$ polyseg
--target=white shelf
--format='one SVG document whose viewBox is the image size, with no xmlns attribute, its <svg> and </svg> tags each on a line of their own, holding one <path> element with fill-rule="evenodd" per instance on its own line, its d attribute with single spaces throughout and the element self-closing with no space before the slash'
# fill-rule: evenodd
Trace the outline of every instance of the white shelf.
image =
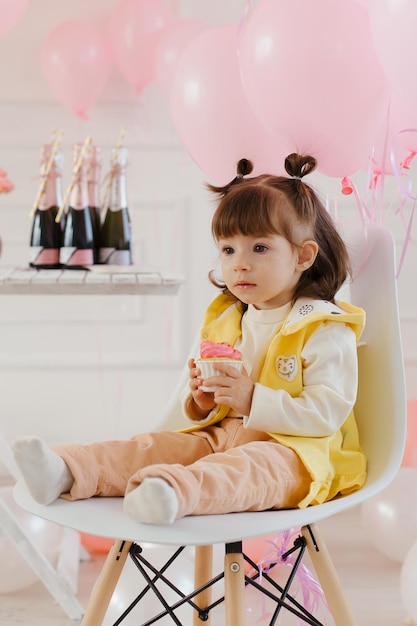
<svg viewBox="0 0 417 626">
<path fill-rule="evenodd" d="M 38 270 L 27 267 L 0 267 L 0 295 L 146 295 L 175 295 L 185 280 L 183 275 L 169 270 L 142 267 L 138 266 L 93 266 L 87 269 L 76 270 L 60 269 L 48 269 Z"/>
</svg>

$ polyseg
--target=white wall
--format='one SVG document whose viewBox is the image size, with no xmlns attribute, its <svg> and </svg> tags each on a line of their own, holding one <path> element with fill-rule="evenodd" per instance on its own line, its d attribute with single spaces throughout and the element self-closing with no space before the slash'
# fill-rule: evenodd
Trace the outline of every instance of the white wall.
<svg viewBox="0 0 417 626">
<path fill-rule="evenodd" d="M 6 170 L 17 187 L 13 193 L 0 197 L 0 235 L 3 241 L 2 265 L 27 265 L 31 221 L 29 215 L 38 186 L 38 157 L 40 145 L 49 140 L 52 129 L 64 129 L 63 147 L 65 158 L 64 188 L 69 183 L 71 145 L 89 134 L 104 152 L 104 170 L 122 125 L 127 127 L 126 144 L 129 149 L 128 194 L 134 231 L 136 263 L 171 268 L 184 273 L 188 279 L 177 297 L 0 297 L 0 414 L 1 432 L 9 439 L 24 433 L 38 433 L 52 442 L 126 436 L 156 423 L 174 384 L 211 288 L 206 284 L 207 297 L 191 301 L 192 285 L 198 275 L 204 283 L 209 266 L 199 243 L 208 233 L 210 212 L 201 174 L 185 154 L 172 130 L 168 111 L 158 89 L 153 85 L 137 100 L 131 88 L 114 70 L 104 94 L 87 122 L 80 121 L 55 100 L 46 87 L 40 70 L 39 49 L 47 33 L 59 22 L 75 18 L 88 19 L 103 28 L 116 1 L 102 0 L 96 2 L 38 0 L 31 2 L 18 25 L 9 33 L 0 38 L 0 64 L 2 79 L 0 94 L 0 166 Z"/>
<path fill-rule="evenodd" d="M 135 244 L 135 263 L 168 268 L 184 273 L 187 279 L 178 296 L 133 297 L 9 296 L 0 298 L 0 327 L 2 350 L 0 354 L 0 399 L 2 430 L 8 438 L 26 432 L 37 432 L 52 440 L 121 436 L 142 428 L 137 415 L 144 415 L 146 427 L 163 406 L 187 351 L 191 331 L 196 329 L 203 308 L 200 300 L 191 301 L 194 280 L 206 283 L 208 268 L 206 246 L 201 247 L 202 238 L 209 240 L 210 207 L 201 174 L 184 153 L 173 135 L 162 130 L 159 116 L 153 117 L 156 91 L 150 92 L 140 105 L 149 115 L 145 138 L 140 126 L 127 136 L 126 143 L 129 149 L 128 192 Z M 3 242 L 2 265 L 27 265 L 31 219 L 29 215 L 38 184 L 38 154 L 40 144 L 48 138 L 50 121 L 56 119 L 58 127 L 69 128 L 73 120 L 58 105 L 19 103 L 15 105 L 0 104 L 0 110 L 8 124 L 3 124 L 0 163 L 16 184 L 15 191 L 0 198 L 0 231 Z M 89 129 L 96 144 L 102 147 L 106 164 L 122 123 L 129 127 L 137 105 L 112 103 L 98 107 Z M 63 149 L 68 162 L 73 135 L 64 139 Z M 29 118 L 33 123 L 23 126 L 21 120 Z"/>
<path fill-rule="evenodd" d="M 136 246 L 136 262 L 167 267 L 185 273 L 186 281 L 176 297 L 43 297 L 0 296 L 0 431 L 9 439 L 22 434 L 38 433 L 51 443 L 126 436 L 158 425 L 158 418 L 169 396 L 212 289 L 206 277 L 216 258 L 210 235 L 212 201 L 204 187 L 205 178 L 183 150 L 171 126 L 169 109 L 155 84 L 148 88 L 137 102 L 130 88 L 115 72 L 100 102 L 92 109 L 89 122 L 80 122 L 50 95 L 40 72 L 38 49 L 48 31 L 60 21 L 78 17 L 104 23 L 116 0 L 71 0 L 32 0 L 23 18 L 12 32 L 0 38 L 0 167 L 6 169 L 16 186 L 15 192 L 0 197 L 0 235 L 3 241 L 2 265 L 27 265 L 30 224 L 29 214 L 38 186 L 38 155 L 40 145 L 48 141 L 52 128 L 64 130 L 63 148 L 66 158 L 64 187 L 69 181 L 70 145 L 90 134 L 103 151 L 105 164 L 122 125 L 127 125 L 126 145 L 129 149 L 128 192 Z M 417 259 L 416 246 L 412 240 L 398 281 L 409 397 L 416 398 L 417 341 L 415 271 Z M 172 2 L 182 17 L 200 18 L 212 23 L 239 21 L 246 2 L 194 1 Z M 340 195 L 340 181 L 317 176 L 312 181 L 337 209 L 340 221 L 346 224 L 360 220 L 353 198 Z M 388 220 L 396 238 L 400 255 L 405 232 L 399 216 L 392 211 Z M 394 181 L 386 181 L 384 216 L 396 192 Z M 366 185 L 366 174 L 357 179 L 362 190 Z"/>
</svg>

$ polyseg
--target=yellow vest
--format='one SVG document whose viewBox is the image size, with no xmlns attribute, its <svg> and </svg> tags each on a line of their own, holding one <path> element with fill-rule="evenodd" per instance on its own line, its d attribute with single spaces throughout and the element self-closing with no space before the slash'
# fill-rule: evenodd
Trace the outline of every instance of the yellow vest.
<svg viewBox="0 0 417 626">
<path fill-rule="evenodd" d="M 303 389 L 301 354 L 303 347 L 311 335 L 323 321 L 340 322 L 349 326 L 354 330 L 358 342 L 364 327 L 365 315 L 363 310 L 345 302 L 336 304 L 309 298 L 300 298 L 292 308 L 281 328 L 273 338 L 267 351 L 258 382 L 273 389 L 283 389 L 294 397 L 299 396 Z M 352 410 L 340 429 L 333 435 L 318 437 L 290 436 L 277 433 L 269 433 L 281 444 L 294 450 L 300 458 L 312 477 L 312 482 L 309 494 L 297 505 L 301 508 L 311 504 L 317 504 L 333 498 L 338 494 L 346 494 L 359 488 L 364 484 L 366 476 L 366 459 L 360 446 L 356 421 Z M 242 303 L 231 302 L 230 298 L 222 294 L 213 300 L 206 312 L 200 334 L 201 340 L 208 339 L 215 342 L 226 342 L 233 345 L 241 335 Z M 219 406 L 216 413 L 209 422 L 183 429 L 188 432 L 216 423 L 227 416 L 230 409 L 226 406 Z M 293 360 L 292 375 L 286 378 L 280 375 L 280 362 L 287 359 Z"/>
</svg>

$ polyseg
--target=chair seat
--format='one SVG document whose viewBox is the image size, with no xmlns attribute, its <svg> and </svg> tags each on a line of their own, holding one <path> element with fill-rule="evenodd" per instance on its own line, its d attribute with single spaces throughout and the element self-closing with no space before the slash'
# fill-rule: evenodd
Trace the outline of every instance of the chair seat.
<svg viewBox="0 0 417 626">
<path fill-rule="evenodd" d="M 173 525 L 152 525 L 138 523 L 124 514 L 122 507 L 122 498 L 93 498 L 76 501 L 70 501 L 59 499 L 46 507 L 35 502 L 23 482 L 19 480 L 14 489 L 14 498 L 22 508 L 40 517 L 45 517 L 49 520 L 92 535 L 132 541 L 178 545 L 204 545 L 220 543 L 232 543 L 244 539 L 259 536 L 261 530 L 262 536 L 314 523 L 365 499 L 364 488 L 350 495 L 304 509 L 240 513 L 224 515 L 191 516 L 176 520 Z"/>
</svg>

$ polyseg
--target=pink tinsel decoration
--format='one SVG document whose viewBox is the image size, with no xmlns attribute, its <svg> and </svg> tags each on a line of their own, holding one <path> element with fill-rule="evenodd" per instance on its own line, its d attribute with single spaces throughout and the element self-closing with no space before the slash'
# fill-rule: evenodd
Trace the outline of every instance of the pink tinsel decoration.
<svg viewBox="0 0 417 626">
<path fill-rule="evenodd" d="M 277 535 L 273 540 L 266 541 L 270 546 L 257 564 L 259 571 L 259 584 L 262 584 L 263 572 L 268 573 L 271 567 L 279 565 L 287 565 L 291 567 L 294 565 L 296 558 L 292 552 L 283 560 L 282 555 L 289 551 L 293 546 L 295 538 L 300 534 L 298 529 L 291 529 Z M 300 563 L 296 573 L 296 577 L 300 583 L 303 596 L 303 605 L 306 610 L 312 614 L 318 609 L 322 602 L 327 609 L 329 609 L 323 590 L 309 569 L 302 563 Z M 263 597 L 263 601 L 262 615 L 257 622 L 265 621 L 269 616 L 265 610 L 265 602 Z M 254 574 L 256 570 L 252 569 L 249 575 Z"/>
</svg>

